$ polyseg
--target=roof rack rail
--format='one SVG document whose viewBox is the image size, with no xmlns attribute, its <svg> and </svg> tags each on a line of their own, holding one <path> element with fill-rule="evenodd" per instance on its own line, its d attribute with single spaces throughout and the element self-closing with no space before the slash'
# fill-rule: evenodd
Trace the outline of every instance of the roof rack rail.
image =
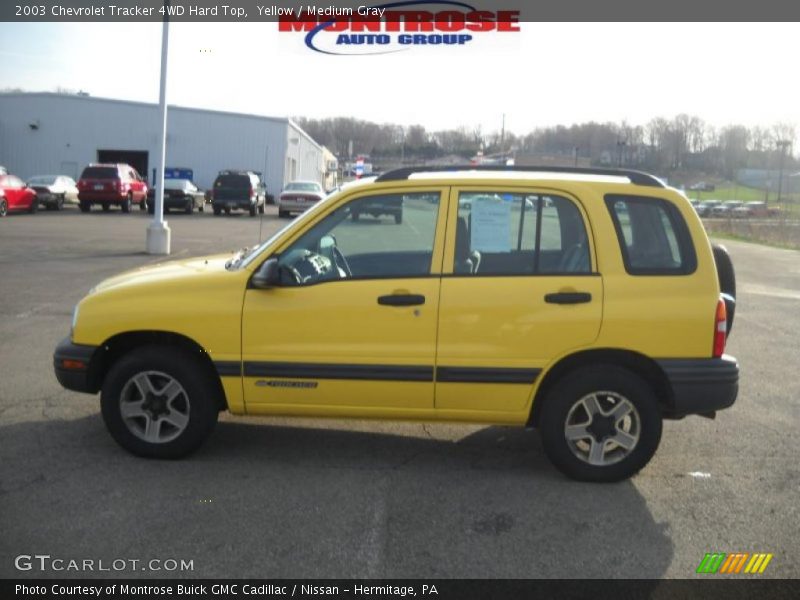
<svg viewBox="0 0 800 600">
<path fill-rule="evenodd" d="M 430 166 L 404 167 L 388 171 L 377 177 L 376 182 L 396 181 L 409 179 L 410 174 L 441 171 L 445 172 L 462 171 L 495 171 L 526 172 L 544 172 L 615 176 L 627 177 L 632 184 L 654 187 L 665 187 L 662 181 L 654 176 L 644 172 L 634 170 L 573 167 L 522 166 L 492 165 L 443 165 L 439 166 L 431 165 Z"/>
</svg>

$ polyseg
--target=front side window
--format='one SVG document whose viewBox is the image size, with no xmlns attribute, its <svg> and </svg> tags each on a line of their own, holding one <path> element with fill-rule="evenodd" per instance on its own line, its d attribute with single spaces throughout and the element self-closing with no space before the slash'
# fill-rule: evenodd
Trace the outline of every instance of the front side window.
<svg viewBox="0 0 800 600">
<path fill-rule="evenodd" d="M 422 277 L 430 274 L 440 197 L 438 192 L 427 193 L 395 194 L 362 197 L 351 201 L 333 211 L 302 236 L 280 255 L 279 262 L 282 283 L 286 285 L 307 285 L 330 280 Z"/>
<path fill-rule="evenodd" d="M 576 205 L 566 198 L 550 195 L 496 192 L 462 192 L 459 196 L 458 220 L 456 226 L 454 273 L 460 275 L 525 275 L 575 273 L 591 273 L 591 265 L 587 234 L 583 219 Z"/>
<path fill-rule="evenodd" d="M 665 200 L 654 198 L 617 195 L 606 195 L 605 201 L 615 225 L 626 270 L 631 275 L 677 275 L 693 273 L 696 268 L 696 256 L 689 232 L 684 219 L 673 205 Z"/>
</svg>

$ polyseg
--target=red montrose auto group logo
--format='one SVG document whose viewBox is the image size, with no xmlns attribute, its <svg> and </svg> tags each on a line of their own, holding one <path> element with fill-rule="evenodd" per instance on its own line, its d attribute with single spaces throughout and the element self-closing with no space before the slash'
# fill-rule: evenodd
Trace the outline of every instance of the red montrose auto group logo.
<svg viewBox="0 0 800 600">
<path fill-rule="evenodd" d="M 468 4 L 451 0 L 431 1 L 411 0 L 357 8 L 304 6 L 289 9 L 279 17 L 279 32 L 305 34 L 305 44 L 310 49 L 324 54 L 343 55 L 385 54 L 422 46 L 463 46 L 473 41 L 476 35 L 488 32 L 519 32 L 519 11 L 502 10 L 496 11 L 479 10 Z"/>
</svg>

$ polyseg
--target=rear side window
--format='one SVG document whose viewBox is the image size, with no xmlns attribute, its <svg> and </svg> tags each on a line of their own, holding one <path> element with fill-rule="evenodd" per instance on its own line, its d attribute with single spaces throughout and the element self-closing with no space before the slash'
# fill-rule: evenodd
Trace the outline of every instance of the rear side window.
<svg viewBox="0 0 800 600">
<path fill-rule="evenodd" d="M 665 200 L 652 198 L 621 195 L 605 195 L 605 201 L 615 226 L 626 270 L 631 275 L 682 275 L 694 272 L 697 265 L 696 256 L 689 231 L 682 216 L 675 206 Z"/>
<path fill-rule="evenodd" d="M 591 261 L 587 233 L 580 211 L 572 201 L 559 196 L 534 194 L 498 192 L 465 192 L 460 192 L 453 269 L 455 274 L 478 276 L 511 276 L 524 275 L 591 274 Z"/>
<path fill-rule="evenodd" d="M 118 173 L 116 167 L 86 167 L 81 176 L 82 179 L 114 179 L 118 178 Z"/>
</svg>

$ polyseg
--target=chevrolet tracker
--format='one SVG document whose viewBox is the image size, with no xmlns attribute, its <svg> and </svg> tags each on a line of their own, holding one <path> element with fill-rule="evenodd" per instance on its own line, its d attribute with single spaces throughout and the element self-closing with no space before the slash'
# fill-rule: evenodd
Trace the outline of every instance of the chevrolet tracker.
<svg viewBox="0 0 800 600">
<path fill-rule="evenodd" d="M 320 201 L 265 243 L 233 254 L 169 262 L 128 272 L 100 283 L 76 306 L 70 336 L 55 348 L 55 374 L 64 388 L 100 395 L 101 414 L 113 438 L 128 451 L 145 457 L 176 458 L 192 452 L 209 436 L 222 409 L 237 415 L 277 415 L 473 422 L 539 428 L 547 457 L 564 473 L 579 480 L 612 481 L 628 478 L 646 465 L 660 444 L 662 421 L 692 414 L 711 416 L 734 403 L 738 389 L 738 363 L 723 352 L 735 309 L 735 273 L 725 248 L 712 246 L 687 197 L 646 173 L 620 170 L 467 166 L 403 168 L 357 182 Z M 377 205 L 402 210 L 402 219 L 362 219 Z"/>
</svg>

